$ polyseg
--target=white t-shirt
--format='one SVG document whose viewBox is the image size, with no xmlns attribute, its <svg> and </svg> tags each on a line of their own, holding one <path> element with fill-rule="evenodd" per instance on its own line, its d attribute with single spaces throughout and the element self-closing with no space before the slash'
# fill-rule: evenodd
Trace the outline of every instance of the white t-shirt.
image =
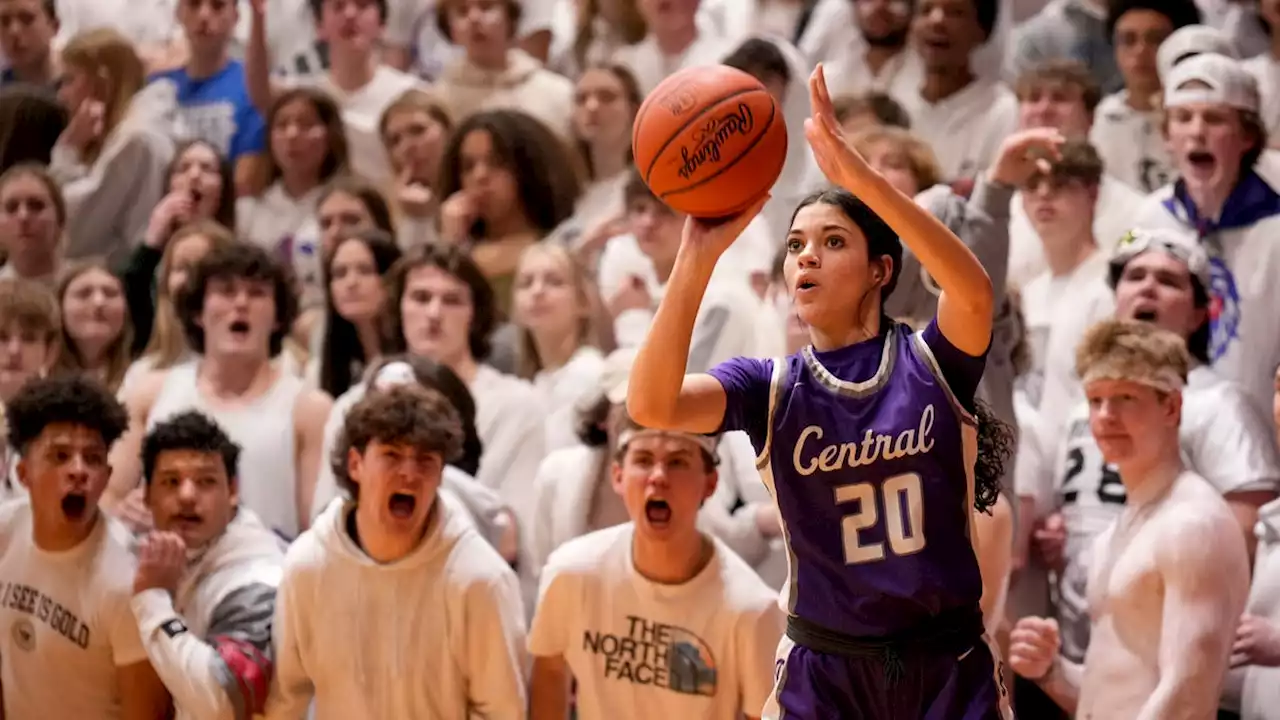
<svg viewBox="0 0 1280 720">
<path fill-rule="evenodd" d="M 1114 314 L 1114 295 L 1106 281 L 1109 258 L 1108 253 L 1098 250 L 1069 273 L 1057 277 L 1046 272 L 1030 282 L 1023 290 L 1022 300 L 1027 340 L 1032 358 L 1032 368 L 1026 379 L 1028 397 L 1039 412 L 1046 448 L 1056 448 L 1065 416 L 1084 395 L 1074 369 L 1076 347 L 1090 326 Z"/>
<path fill-rule="evenodd" d="M 55 719 L 97 720 L 120 717 L 120 690 L 117 684 L 117 669 L 148 660 L 130 606 L 134 565 L 128 546 L 127 530 L 102 514 L 88 538 L 73 550 L 51 553 L 37 548 L 32 541 L 32 509 L 25 498 L 0 506 L 0 645 L 0 682 L 3 686 L 4 715 L 12 720 Z"/>
<path fill-rule="evenodd" d="M 578 444 L 575 431 L 577 416 L 577 404 L 582 397 L 597 388 L 604 370 L 604 357 L 597 348 L 583 345 L 575 352 L 566 364 L 556 369 L 539 372 L 533 379 L 534 388 L 542 404 L 542 415 L 545 420 L 545 451 L 549 453 L 557 449 Z"/>
<path fill-rule="evenodd" d="M 1174 179 L 1176 172 L 1172 159 L 1169 155 L 1161 132 L 1158 111 L 1139 112 L 1126 103 L 1127 92 L 1123 90 L 1106 97 L 1097 106 L 1089 139 L 1103 160 L 1107 174 L 1119 180 L 1142 194 L 1152 192 Z"/>
<path fill-rule="evenodd" d="M 937 157 L 944 180 L 973 177 L 993 163 L 1005 138 L 1016 130 L 1018 117 L 1017 99 L 1009 89 L 996 81 L 977 79 L 954 94 L 935 103 L 926 102 L 917 91 L 899 99 L 911 118 L 913 132 L 931 145 Z"/>
<path fill-rule="evenodd" d="M 538 657 L 563 657 L 577 680 L 577 711 L 581 718 L 715 720 L 759 713 L 772 689 L 775 651 L 785 624 L 775 595 L 746 563 L 716 539 L 713 559 L 695 578 L 680 585 L 662 585 L 645 579 L 634 569 L 631 552 L 634 526 L 628 523 L 577 538 L 553 552 L 541 578 L 540 599 L 529 636 L 529 652 Z"/>
<path fill-rule="evenodd" d="M 668 56 L 663 53 L 652 36 L 647 36 L 637 44 L 619 47 L 614 54 L 612 60 L 625 66 L 632 71 L 643 94 L 648 94 L 669 75 L 686 68 L 719 64 L 726 55 L 733 50 L 733 43 L 709 31 L 700 29 L 698 36 L 686 50 L 678 55 Z"/>
</svg>

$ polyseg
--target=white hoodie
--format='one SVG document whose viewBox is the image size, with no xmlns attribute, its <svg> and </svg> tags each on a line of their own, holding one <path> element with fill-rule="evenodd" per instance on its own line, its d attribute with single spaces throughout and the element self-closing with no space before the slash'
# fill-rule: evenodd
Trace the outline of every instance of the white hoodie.
<svg viewBox="0 0 1280 720">
<path fill-rule="evenodd" d="M 271 669 L 271 622 L 284 559 L 284 541 L 247 509 L 241 508 L 223 533 L 189 565 L 172 599 L 166 591 L 154 588 L 135 595 L 130 603 L 151 663 L 174 698 L 179 720 L 245 719 L 261 708 Z"/>
<path fill-rule="evenodd" d="M 1274 500 L 1260 507 L 1254 533 L 1258 540 L 1251 588 L 1245 612 L 1265 619 L 1275 626 L 1280 626 L 1280 500 Z M 1230 670 L 1225 679 L 1221 706 L 1225 709 L 1237 711 L 1242 720 L 1266 720 L 1276 717 L 1276 711 L 1280 706 L 1280 668 L 1249 665 Z"/>
<path fill-rule="evenodd" d="M 267 720 L 302 718 L 314 697 L 314 720 L 394 719 L 461 720 L 470 716 L 501 720 L 526 717 L 526 631 L 519 587 L 514 573 L 462 515 L 446 503 L 437 503 L 426 535 L 418 548 L 397 562 L 379 565 L 358 548 L 345 527 L 356 504 L 335 501 L 289 549 L 277 599 L 274 629 L 276 671 L 266 709 Z"/>
<path fill-rule="evenodd" d="M 67 216 L 65 256 L 70 259 L 100 256 L 121 261 L 144 236 L 153 209 L 164 195 L 168 185 L 167 172 L 175 151 L 174 137 L 183 131 L 177 116 L 176 96 L 172 84 L 161 83 L 147 86 L 134 95 L 121 122 L 106 135 L 101 152 L 92 164 L 85 164 L 79 152 L 61 143 L 54 145 L 49 171 L 61 186 L 66 200 Z"/>
</svg>

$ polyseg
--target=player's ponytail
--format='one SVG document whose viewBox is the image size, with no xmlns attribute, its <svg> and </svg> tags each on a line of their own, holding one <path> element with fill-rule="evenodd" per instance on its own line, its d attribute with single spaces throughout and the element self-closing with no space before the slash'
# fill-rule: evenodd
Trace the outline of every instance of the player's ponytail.
<svg viewBox="0 0 1280 720">
<path fill-rule="evenodd" d="M 997 418 L 989 405 L 979 400 L 975 400 L 975 416 L 978 422 L 977 435 L 977 453 L 974 470 L 975 485 L 974 492 L 974 505 L 976 510 L 990 514 L 999 496 L 1001 480 L 1005 474 L 1006 465 L 1013 456 L 1016 439 L 1013 429 L 1006 423 Z"/>
</svg>

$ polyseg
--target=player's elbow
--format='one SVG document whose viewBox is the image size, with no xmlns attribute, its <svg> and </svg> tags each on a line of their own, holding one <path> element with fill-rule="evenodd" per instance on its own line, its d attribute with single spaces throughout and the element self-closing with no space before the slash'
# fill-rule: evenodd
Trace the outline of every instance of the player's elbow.
<svg viewBox="0 0 1280 720">
<path fill-rule="evenodd" d="M 665 403 L 652 393 L 647 393 L 636 389 L 635 385 L 630 385 L 626 399 L 626 409 L 629 416 L 635 423 L 643 427 L 659 430 L 669 429 L 674 421 L 674 403 Z"/>
</svg>

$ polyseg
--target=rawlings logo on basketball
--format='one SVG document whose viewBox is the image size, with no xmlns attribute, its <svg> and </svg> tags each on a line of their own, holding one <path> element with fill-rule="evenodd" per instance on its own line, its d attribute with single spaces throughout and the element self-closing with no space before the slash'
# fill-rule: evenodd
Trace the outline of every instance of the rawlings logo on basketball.
<svg viewBox="0 0 1280 720">
<path fill-rule="evenodd" d="M 749 136 L 754 126 L 754 119 L 750 107 L 744 103 L 740 103 L 736 112 L 707 122 L 702 128 L 693 134 L 694 150 L 686 146 L 681 148 L 681 166 L 678 173 L 682 179 L 687 180 L 694 176 L 703 165 L 709 162 L 720 162 L 722 146 L 735 136 Z"/>
</svg>

